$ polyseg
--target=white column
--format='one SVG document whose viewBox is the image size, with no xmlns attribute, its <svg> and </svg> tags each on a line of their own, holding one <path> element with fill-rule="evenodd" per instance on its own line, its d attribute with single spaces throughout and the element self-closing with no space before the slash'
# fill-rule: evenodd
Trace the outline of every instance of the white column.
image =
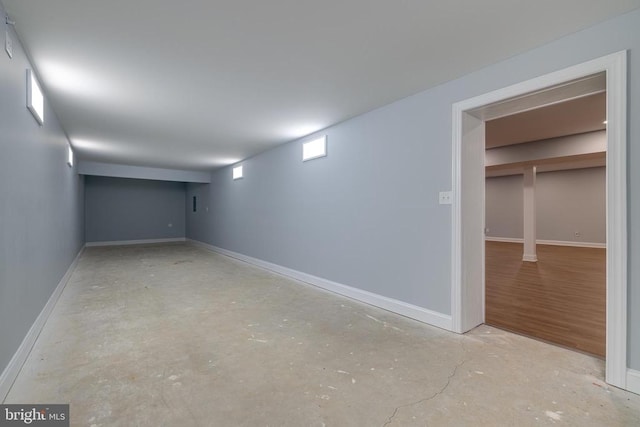
<svg viewBox="0 0 640 427">
<path fill-rule="evenodd" d="M 523 208 L 524 218 L 524 242 L 523 261 L 533 262 L 537 262 L 536 241 L 536 213 L 535 196 L 536 174 L 536 166 L 526 166 L 524 170 L 523 190 L 524 210 Z"/>
</svg>

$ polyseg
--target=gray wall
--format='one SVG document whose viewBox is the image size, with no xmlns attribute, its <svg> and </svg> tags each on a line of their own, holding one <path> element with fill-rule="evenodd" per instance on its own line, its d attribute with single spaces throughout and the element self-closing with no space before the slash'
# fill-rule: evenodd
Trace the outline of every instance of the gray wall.
<svg viewBox="0 0 640 427">
<path fill-rule="evenodd" d="M 85 218 L 87 242 L 103 242 L 150 239 L 179 238 L 185 237 L 185 184 L 178 182 L 90 176 L 85 176 Z"/>
<path fill-rule="evenodd" d="M 56 119 L 49 104 L 45 104 L 45 124 L 40 128 L 26 107 L 26 68 L 31 67 L 13 31 L 10 27 L 15 56 L 10 60 L 4 50 L 4 18 L 0 22 L 0 38 L 2 46 L 0 53 L 0 372 L 4 370 L 57 285 L 83 245 L 83 178 L 67 165 L 67 139 Z M 0 17 L 6 16 L 0 4 Z"/>
<path fill-rule="evenodd" d="M 186 189 L 186 238 L 195 238 L 201 235 L 210 235 L 212 232 L 212 221 L 209 215 L 210 209 L 210 201 L 209 197 L 210 189 L 210 185 L 206 184 L 188 183 Z M 197 198 L 197 208 L 195 213 L 192 208 L 193 197 Z"/>
<path fill-rule="evenodd" d="M 603 167 L 544 173 L 538 175 L 536 184 L 539 189 L 536 194 L 538 237 L 544 240 L 575 241 L 583 242 L 606 243 L 606 169 Z M 573 235 L 576 231 L 581 233 L 580 238 Z"/>
<path fill-rule="evenodd" d="M 572 242 L 606 243 L 606 171 L 604 167 L 539 173 L 536 182 L 536 222 L 538 239 Z M 486 227 L 490 229 L 486 236 L 493 237 L 523 238 L 523 184 L 522 175 L 486 178 Z M 575 236 L 576 231 L 580 232 L 580 237 Z"/>
<path fill-rule="evenodd" d="M 487 177 L 485 188 L 485 225 L 488 230 L 487 237 L 518 238 L 523 238 L 523 175 L 511 175 L 500 177 Z"/>
<path fill-rule="evenodd" d="M 451 273 L 451 212 L 449 206 L 438 204 L 438 191 L 451 189 L 452 160 L 451 111 L 453 103 L 624 49 L 629 49 L 629 118 L 640 117 L 640 10 L 636 10 L 447 83 L 331 127 L 325 131 L 329 139 L 329 157 L 305 163 L 300 162 L 301 145 L 297 142 L 282 146 L 245 161 L 245 179 L 232 182 L 230 167 L 214 171 L 209 190 L 211 206 L 206 225 L 189 226 L 189 237 L 231 250 L 450 315 Z M 640 369 L 640 310 L 634 309 L 640 306 L 640 228 L 635 224 L 640 215 L 640 168 L 629 167 L 629 360 L 633 368 Z M 640 163 L 640 120 L 629 120 L 629 166 Z"/>
</svg>

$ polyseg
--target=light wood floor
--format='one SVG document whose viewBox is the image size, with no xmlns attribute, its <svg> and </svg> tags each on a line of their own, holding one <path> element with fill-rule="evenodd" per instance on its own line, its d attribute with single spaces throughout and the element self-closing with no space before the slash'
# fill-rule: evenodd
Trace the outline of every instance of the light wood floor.
<svg viewBox="0 0 640 427">
<path fill-rule="evenodd" d="M 538 245 L 538 263 L 522 262 L 522 243 L 486 242 L 486 324 L 551 342 L 602 357 L 605 357 L 606 309 L 606 249 L 584 248 Z"/>
</svg>

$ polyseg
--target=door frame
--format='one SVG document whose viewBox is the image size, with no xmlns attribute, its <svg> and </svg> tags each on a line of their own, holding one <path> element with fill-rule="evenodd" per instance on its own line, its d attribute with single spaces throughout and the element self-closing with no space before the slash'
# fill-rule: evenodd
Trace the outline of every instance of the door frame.
<svg viewBox="0 0 640 427">
<path fill-rule="evenodd" d="M 452 328 L 455 332 L 463 333 L 484 322 L 484 214 L 485 210 L 484 189 L 484 156 L 470 156 L 469 151 L 477 151 L 480 142 L 484 148 L 484 132 L 479 143 L 477 129 L 484 128 L 484 121 L 471 116 L 468 112 L 485 106 L 602 72 L 606 72 L 607 132 L 606 186 L 607 255 L 606 260 L 606 382 L 626 390 L 627 364 L 627 125 L 627 51 L 625 50 L 519 83 L 453 104 L 452 113 L 453 164 L 452 187 L 453 192 L 452 209 L 452 289 L 451 300 Z M 465 210 L 465 206 L 471 207 L 482 216 L 482 224 Z"/>
</svg>

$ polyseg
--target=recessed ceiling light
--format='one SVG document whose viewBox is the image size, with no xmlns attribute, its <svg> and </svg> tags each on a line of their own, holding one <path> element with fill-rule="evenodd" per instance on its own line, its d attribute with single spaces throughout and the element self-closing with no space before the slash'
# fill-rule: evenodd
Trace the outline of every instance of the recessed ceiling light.
<svg viewBox="0 0 640 427">
<path fill-rule="evenodd" d="M 27 107 L 40 125 L 43 125 L 44 119 L 44 97 L 35 75 L 31 69 L 27 69 Z"/>
</svg>

